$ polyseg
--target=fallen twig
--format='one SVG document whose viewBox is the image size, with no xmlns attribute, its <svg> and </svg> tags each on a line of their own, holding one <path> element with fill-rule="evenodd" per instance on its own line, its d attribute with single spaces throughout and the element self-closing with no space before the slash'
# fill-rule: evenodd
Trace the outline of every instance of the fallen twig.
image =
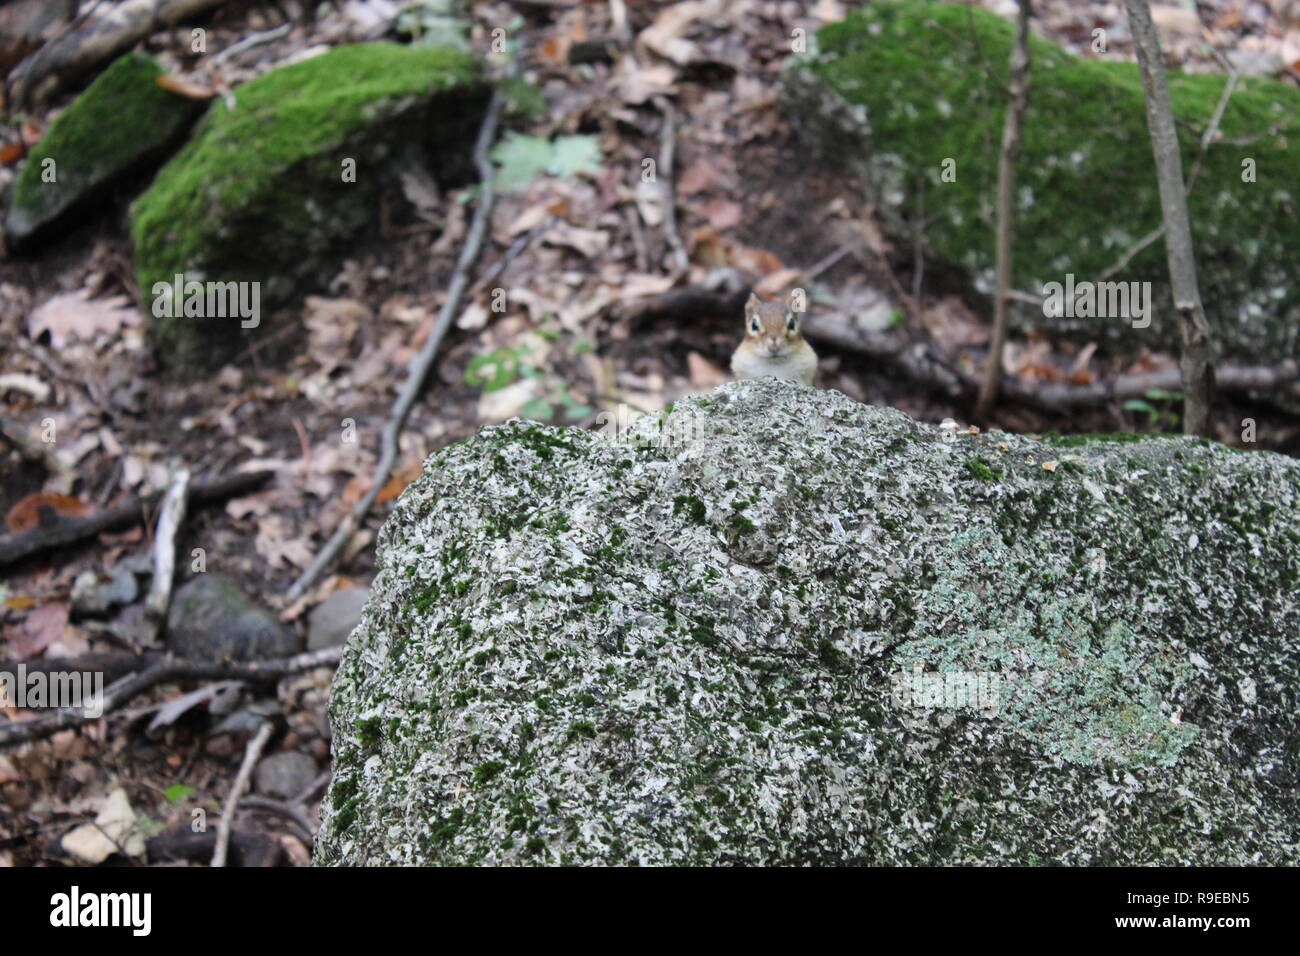
<svg viewBox="0 0 1300 956">
<path fill-rule="evenodd" d="M 28 531 L 0 538 L 0 565 L 12 563 L 37 553 L 68 545 L 103 532 L 121 530 L 147 520 L 146 509 L 151 509 L 161 497 L 156 494 L 143 499 L 132 497 L 123 503 L 91 515 L 69 517 L 54 515 L 48 522 Z M 190 491 L 189 500 L 198 503 L 218 500 L 250 491 L 274 475 L 269 469 L 235 474 L 208 482 L 197 483 Z"/>
<path fill-rule="evenodd" d="M 337 665 L 342 648 L 334 647 L 284 658 L 249 662 L 205 662 L 166 657 L 140 659 L 155 661 L 145 669 L 119 680 L 105 690 L 96 716 L 87 715 L 85 707 L 66 708 L 30 720 L 0 725 L 0 749 L 49 736 L 58 731 L 99 719 L 155 685 L 169 680 L 188 679 L 259 681 L 275 680 L 291 674 L 319 667 Z"/>
<path fill-rule="evenodd" d="M 210 63 L 214 66 L 218 65 L 227 59 L 253 48 L 273 41 L 288 34 L 292 27 L 292 22 L 287 22 L 276 27 L 250 35 L 213 55 Z"/>
<path fill-rule="evenodd" d="M 212 868 L 220 868 L 225 866 L 232 822 L 235 810 L 243 793 L 247 786 L 254 767 L 274 728 L 271 720 L 264 720 L 255 735 L 247 744 L 242 762 L 226 799 L 218 825 L 216 842 L 211 862 Z"/>
<path fill-rule="evenodd" d="M 137 0 L 129 3 L 117 3 L 80 23 L 72 30 L 58 35 L 20 63 L 12 72 L 13 96 L 17 102 L 30 104 L 35 94 L 45 96 L 74 82 L 86 73 L 130 48 L 163 26 L 171 26 L 204 13 L 222 4 L 226 0 Z"/>
<path fill-rule="evenodd" d="M 494 171 L 488 152 L 494 139 L 504 100 L 500 90 L 495 90 L 490 101 L 474 147 L 474 159 L 480 175 L 480 195 L 467 237 L 453 272 L 447 295 L 434 326 L 420 351 L 411 361 L 406 380 L 383 429 L 381 457 L 368 491 L 354 506 L 313 562 L 296 580 L 287 593 L 288 601 L 298 600 L 339 555 L 360 526 L 392 471 L 398 455 L 398 442 L 403 426 L 428 374 L 439 346 L 451 323 L 458 313 L 468 284 L 468 273 L 477 258 L 485 237 L 494 199 Z"/>
<path fill-rule="evenodd" d="M 300 807 L 289 802 L 258 795 L 244 795 L 239 802 L 241 806 L 273 813 L 293 822 L 309 846 L 314 841 L 316 828 Z"/>
<path fill-rule="evenodd" d="M 182 860 L 193 862 L 210 861 L 218 834 L 214 831 L 195 833 L 187 829 L 179 832 L 168 832 L 149 838 L 146 842 L 148 858 L 151 862 Z M 273 867 L 279 859 L 281 850 L 279 843 L 268 834 L 239 831 L 234 831 L 229 839 L 231 863 L 239 867 Z"/>
<path fill-rule="evenodd" d="M 165 494 L 154 536 L 153 573 L 149 592 L 144 605 L 144 621 L 147 632 L 145 636 L 146 643 L 152 643 L 163 628 L 170 602 L 174 575 L 177 535 L 185 517 L 190 474 L 187 468 L 181 467 L 174 472 Z"/>
<path fill-rule="evenodd" d="M 810 312 L 803 318 L 802 329 L 809 338 L 849 352 L 863 354 L 896 367 L 909 380 L 955 399 L 968 398 L 977 392 L 981 380 L 975 373 L 959 369 L 940 357 L 931 343 L 906 341 L 895 332 L 867 332 L 830 316 Z M 1178 370 L 1126 375 L 1087 384 L 1052 383 L 1024 384 L 1014 378 L 1004 379 L 1003 395 L 1023 405 L 1057 413 L 1080 407 L 1101 406 L 1117 399 L 1142 397 L 1151 389 L 1173 391 L 1181 388 Z M 722 293 L 696 286 L 689 286 L 611 307 L 610 315 L 634 324 L 658 321 L 692 321 L 708 315 L 739 318 L 750 289 Z M 1223 391 L 1246 393 L 1277 392 L 1300 399 L 1300 365 L 1289 359 L 1274 366 L 1226 366 L 1218 372 L 1218 382 Z"/>
<path fill-rule="evenodd" d="M 676 112 L 670 100 L 664 96 L 657 96 L 653 100 L 663 114 L 661 134 L 661 146 L 656 178 L 664 196 L 664 227 L 668 243 L 673 252 L 672 275 L 683 276 L 689 269 L 689 258 L 678 230 L 673 179 L 676 129 Z"/>
</svg>

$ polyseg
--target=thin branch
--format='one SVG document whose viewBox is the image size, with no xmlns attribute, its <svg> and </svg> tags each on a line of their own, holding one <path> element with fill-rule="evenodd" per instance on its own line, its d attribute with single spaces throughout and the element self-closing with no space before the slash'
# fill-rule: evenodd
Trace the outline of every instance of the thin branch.
<svg viewBox="0 0 1300 956">
<path fill-rule="evenodd" d="M 474 147 L 474 159 L 480 175 L 480 196 L 467 236 L 453 273 L 446 297 L 434 326 L 420 351 L 411 361 L 406 380 L 383 429 L 381 457 L 368 491 L 356 504 L 313 562 L 294 583 L 287 593 L 288 601 L 294 601 L 301 597 L 336 559 L 359 528 L 389 477 L 397 459 L 401 431 L 427 376 L 442 340 L 455 317 L 459 314 L 463 297 L 468 286 L 468 274 L 479 254 L 486 234 L 495 197 L 493 168 L 488 152 L 494 140 L 504 101 L 500 90 L 495 90 L 490 101 Z"/>
<path fill-rule="evenodd" d="M 288 34 L 292 28 L 292 22 L 287 22 L 276 27 L 250 35 L 213 55 L 211 63 L 214 67 L 227 59 L 253 48 L 273 41 Z"/>
<path fill-rule="evenodd" d="M 291 657 L 242 663 L 238 662 L 204 662 L 166 657 L 157 661 L 142 671 L 121 679 L 105 689 L 97 715 L 88 715 L 85 707 L 69 707 L 31 720 L 0 725 L 0 750 L 25 742 L 43 738 L 59 731 L 97 720 L 156 685 L 171 680 L 187 679 L 267 681 L 319 667 L 337 665 L 342 648 L 332 647 Z"/>
<path fill-rule="evenodd" d="M 91 515 L 72 517 L 53 516 L 50 521 L 28 531 L 8 536 L 0 536 L 0 567 L 40 552 L 71 544 L 105 531 L 122 530 L 147 520 L 147 512 L 158 500 L 158 494 L 143 499 L 132 497 L 123 503 Z M 250 491 L 274 475 L 269 469 L 235 474 L 216 480 L 196 484 L 190 492 L 189 500 L 196 503 L 218 500 Z"/>
<path fill-rule="evenodd" d="M 683 276 L 689 269 L 689 259 L 678 229 L 676 211 L 675 191 L 673 179 L 676 129 L 676 112 L 670 100 L 664 96 L 657 96 L 653 100 L 663 114 L 660 154 L 656 177 L 664 198 L 664 226 L 666 237 L 673 254 L 672 273 L 676 276 Z"/>
<path fill-rule="evenodd" d="M 1001 379 L 1008 318 L 1008 293 L 1011 287 L 1015 165 L 1019 154 L 1021 131 L 1028 95 L 1029 45 L 1028 41 L 1031 0 L 1019 0 L 1015 41 L 1012 47 L 1009 64 L 1010 96 L 1005 118 L 998 171 L 996 246 L 996 284 L 994 306 L 994 322 L 985 377 L 975 403 L 974 416 L 976 420 L 984 420 L 996 400 Z"/>
<path fill-rule="evenodd" d="M 1138 60 L 1165 227 L 1165 245 L 1175 308 L 1178 314 L 1182 345 L 1181 368 L 1184 399 L 1183 426 L 1185 434 L 1208 435 L 1210 407 L 1214 385 L 1214 339 L 1199 292 L 1178 140 L 1159 43 L 1147 0 L 1126 0 L 1131 31 Z"/>
<path fill-rule="evenodd" d="M 234 812 L 246 788 L 254 766 L 273 731 L 273 723 L 269 720 L 264 720 L 253 738 L 248 742 L 242 762 L 227 797 L 218 825 L 216 843 L 211 863 L 212 868 L 220 868 L 225 866 Z"/>
<path fill-rule="evenodd" d="M 153 572 L 150 589 L 144 605 L 144 620 L 147 631 L 145 643 L 152 643 L 163 628 L 171 598 L 176 556 L 176 538 L 185 517 L 190 476 L 189 470 L 183 467 L 175 471 L 166 491 L 155 532 L 153 555 Z"/>
<path fill-rule="evenodd" d="M 1225 85 L 1210 121 L 1201 138 L 1199 151 L 1186 187 L 1186 194 L 1189 198 L 1198 179 L 1209 147 L 1215 138 L 1227 106 L 1239 80 L 1238 74 L 1231 73 Z M 1115 264 L 1101 274 L 1099 281 L 1106 281 L 1126 267 L 1136 255 L 1164 236 L 1165 228 L 1164 223 L 1141 238 L 1128 249 Z"/>
</svg>

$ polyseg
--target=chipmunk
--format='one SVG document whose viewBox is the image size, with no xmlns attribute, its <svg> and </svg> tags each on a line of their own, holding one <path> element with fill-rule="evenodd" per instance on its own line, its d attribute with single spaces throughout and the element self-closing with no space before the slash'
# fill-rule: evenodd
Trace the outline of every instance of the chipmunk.
<svg viewBox="0 0 1300 956">
<path fill-rule="evenodd" d="M 817 366 L 817 355 L 801 335 L 798 315 L 785 304 L 764 302 L 752 293 L 745 305 L 745 338 L 735 350 L 731 360 L 731 369 L 737 380 L 762 378 L 767 375 L 812 386 Z"/>
</svg>

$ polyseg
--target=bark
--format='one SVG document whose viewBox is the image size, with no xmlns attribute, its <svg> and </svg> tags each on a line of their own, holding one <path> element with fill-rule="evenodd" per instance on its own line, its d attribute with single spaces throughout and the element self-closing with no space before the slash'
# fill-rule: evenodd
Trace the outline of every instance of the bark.
<svg viewBox="0 0 1300 956">
<path fill-rule="evenodd" d="M 1152 20 L 1147 0 L 1126 0 L 1140 70 L 1159 188 L 1173 298 L 1178 317 L 1183 351 L 1180 361 L 1184 396 L 1184 433 L 1208 436 L 1210 406 L 1214 384 L 1213 335 L 1200 297 L 1188 215 L 1180 152 L 1157 32 Z"/>
</svg>

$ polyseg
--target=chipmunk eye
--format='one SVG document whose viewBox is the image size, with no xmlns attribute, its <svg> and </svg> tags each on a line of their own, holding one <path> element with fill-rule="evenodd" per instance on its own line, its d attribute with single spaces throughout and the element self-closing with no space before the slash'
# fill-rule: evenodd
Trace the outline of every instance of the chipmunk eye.
<svg viewBox="0 0 1300 956">
<path fill-rule="evenodd" d="M 792 332 L 796 331 L 797 325 L 797 318 L 793 313 L 789 313 L 787 316 L 786 328 L 787 332 Z"/>
<path fill-rule="evenodd" d="M 755 334 L 759 334 L 761 327 L 759 317 L 755 316 L 751 318 L 750 325 L 750 331 Z"/>
</svg>

